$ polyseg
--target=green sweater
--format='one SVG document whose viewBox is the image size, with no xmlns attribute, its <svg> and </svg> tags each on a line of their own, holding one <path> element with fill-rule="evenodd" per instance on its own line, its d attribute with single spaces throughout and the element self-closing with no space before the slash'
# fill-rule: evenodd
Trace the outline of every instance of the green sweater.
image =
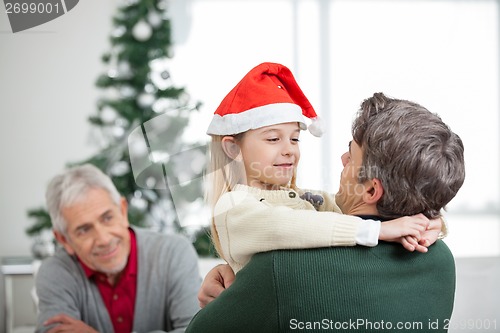
<svg viewBox="0 0 500 333">
<path fill-rule="evenodd" d="M 453 256 L 443 241 L 437 241 L 426 254 L 406 251 L 400 244 L 381 242 L 377 247 L 345 247 L 298 250 L 282 250 L 256 254 L 245 268 L 238 272 L 234 284 L 193 318 L 186 333 L 222 333 L 315 332 L 445 332 L 453 308 L 455 285 L 455 269 Z"/>
</svg>

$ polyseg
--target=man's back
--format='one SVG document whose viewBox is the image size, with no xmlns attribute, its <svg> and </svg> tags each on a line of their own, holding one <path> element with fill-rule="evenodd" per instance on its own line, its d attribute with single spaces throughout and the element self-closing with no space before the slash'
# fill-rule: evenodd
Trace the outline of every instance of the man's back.
<svg viewBox="0 0 500 333">
<path fill-rule="evenodd" d="M 239 272 L 233 285 L 194 318 L 187 332 L 295 332 L 299 331 L 316 332 L 332 331 L 339 332 L 377 332 L 382 330 L 397 332 L 444 332 L 452 313 L 455 285 L 455 268 L 452 254 L 442 241 L 437 241 L 425 254 L 408 252 L 396 243 L 381 243 L 374 248 L 354 247 L 274 251 L 255 255 L 247 266 Z"/>
</svg>

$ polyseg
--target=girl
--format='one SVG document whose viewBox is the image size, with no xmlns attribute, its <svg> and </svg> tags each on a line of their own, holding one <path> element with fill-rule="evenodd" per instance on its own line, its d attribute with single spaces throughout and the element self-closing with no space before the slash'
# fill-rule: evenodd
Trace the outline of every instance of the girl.
<svg viewBox="0 0 500 333">
<path fill-rule="evenodd" d="M 382 223 L 353 216 L 342 215 L 332 195 L 300 191 L 295 184 L 296 169 L 300 158 L 300 152 L 298 144 L 300 131 L 306 129 L 303 116 L 311 118 L 313 122 L 309 129 L 313 135 L 320 136 L 321 132 L 316 113 L 287 68 L 279 64 L 263 63 L 252 69 L 224 99 L 216 111 L 207 133 L 212 136 L 210 169 L 208 176 L 210 186 L 208 196 L 212 209 L 212 239 L 219 254 L 231 266 L 235 273 L 243 267 L 255 253 L 279 249 L 309 248 L 330 246 L 377 245 L 378 240 L 402 242 L 407 249 L 425 252 L 426 248 L 417 244 L 430 222 L 422 215 L 401 218 Z M 409 239 L 411 243 L 402 240 Z"/>
</svg>

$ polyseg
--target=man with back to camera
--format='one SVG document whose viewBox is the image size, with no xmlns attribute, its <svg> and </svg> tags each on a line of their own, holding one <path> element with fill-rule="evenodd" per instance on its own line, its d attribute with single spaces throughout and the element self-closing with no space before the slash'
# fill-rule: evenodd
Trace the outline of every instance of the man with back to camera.
<svg viewBox="0 0 500 333">
<path fill-rule="evenodd" d="M 355 247 L 273 251 L 254 255 L 249 264 L 239 272 L 233 284 L 194 317 L 186 332 L 285 332 L 308 331 L 376 332 L 382 330 L 397 332 L 446 332 L 453 308 L 455 285 L 455 269 L 453 256 L 445 244 L 439 240 L 424 253 L 409 252 L 396 244 L 381 242 L 377 247 Z M 462 141 L 439 117 L 416 103 L 389 98 L 378 92 L 363 102 L 352 127 L 353 139 L 348 153 L 341 156 L 344 168 L 336 201 L 344 213 L 382 221 L 401 216 L 422 213 L 431 219 L 439 216 L 441 210 L 456 194 L 464 182 L 465 170 Z M 207 302 L 218 285 L 228 285 L 232 278 L 227 266 L 222 266 L 207 276 L 199 297 L 201 302 Z"/>
<path fill-rule="evenodd" d="M 36 289 L 39 300 L 39 311 L 36 332 L 117 332 L 183 332 L 192 317 L 199 309 L 196 297 L 201 280 L 198 270 L 197 254 L 189 241 L 178 235 L 167 235 L 130 226 L 127 216 L 127 202 L 118 192 L 109 178 L 94 166 L 88 164 L 69 169 L 53 178 L 46 191 L 47 206 L 52 220 L 55 238 L 62 246 L 55 255 L 44 260 L 36 276 Z"/>
</svg>

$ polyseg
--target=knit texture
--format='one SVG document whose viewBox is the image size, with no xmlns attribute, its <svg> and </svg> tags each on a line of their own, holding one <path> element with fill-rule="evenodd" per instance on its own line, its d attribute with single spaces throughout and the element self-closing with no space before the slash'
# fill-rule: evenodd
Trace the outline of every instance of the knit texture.
<svg viewBox="0 0 500 333">
<path fill-rule="evenodd" d="M 185 333 L 237 333 L 323 332 L 447 332 L 445 326 L 452 314 L 455 286 L 455 268 L 453 256 L 443 241 L 437 241 L 426 253 L 408 252 L 399 244 L 382 242 L 374 248 L 361 247 L 327 248 L 300 250 L 283 250 L 256 254 L 248 264 L 238 274 L 234 283 L 215 300 L 198 313 L 191 322 Z M 435 322 L 439 326 L 430 328 Z"/>
<path fill-rule="evenodd" d="M 218 201 L 214 211 L 214 221 L 222 249 L 222 256 L 237 273 L 250 259 L 255 253 L 280 249 L 293 249 L 335 246 L 351 246 L 356 245 L 356 236 L 362 220 L 358 217 L 350 216 L 328 211 L 317 212 L 311 203 L 300 198 L 301 193 L 288 189 L 268 191 L 246 186 L 238 185 L 234 191 L 224 194 Z M 324 205 L 329 209 L 338 209 L 333 200 L 327 198 Z"/>
</svg>

